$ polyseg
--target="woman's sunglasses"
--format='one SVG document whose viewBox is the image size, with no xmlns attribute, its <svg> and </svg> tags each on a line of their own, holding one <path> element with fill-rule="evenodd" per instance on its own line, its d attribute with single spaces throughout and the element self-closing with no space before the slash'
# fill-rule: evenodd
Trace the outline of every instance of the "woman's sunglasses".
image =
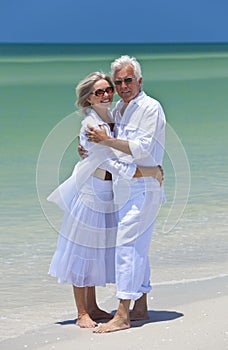
<svg viewBox="0 0 228 350">
<path fill-rule="evenodd" d="M 110 95 L 114 93 L 114 88 L 110 86 L 103 90 L 104 89 L 98 89 L 94 92 L 91 93 L 94 94 L 98 97 L 103 97 L 105 93 L 109 94 Z"/>
</svg>

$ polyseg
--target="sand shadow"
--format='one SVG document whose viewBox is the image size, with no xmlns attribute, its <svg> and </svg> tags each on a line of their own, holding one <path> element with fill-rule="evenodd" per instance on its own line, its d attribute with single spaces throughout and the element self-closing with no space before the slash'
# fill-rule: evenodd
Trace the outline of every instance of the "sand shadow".
<svg viewBox="0 0 228 350">
<path fill-rule="evenodd" d="M 57 325 L 63 325 L 61 326 L 70 325 L 75 325 L 75 324 L 77 320 L 77 318 L 74 318 L 76 319 L 62 321 L 56 322 L 54 323 Z"/>
<path fill-rule="evenodd" d="M 163 322 L 177 319 L 184 316 L 184 314 L 179 312 L 174 311 L 160 310 L 152 310 L 148 312 L 149 314 L 149 318 L 148 320 L 132 321 L 131 322 L 131 326 L 134 327 L 139 327 L 145 324 L 159 322 Z"/>
<path fill-rule="evenodd" d="M 131 326 L 134 327 L 139 327 L 149 323 L 162 322 L 173 320 L 184 316 L 184 314 L 179 312 L 174 311 L 160 310 L 152 310 L 148 312 L 149 314 L 149 319 L 147 320 L 133 321 L 131 321 Z M 55 324 L 64 326 L 67 325 L 73 325 L 76 323 L 77 319 L 76 317 L 76 319 L 61 321 L 55 323 Z M 100 322 L 105 323 L 109 321 L 104 319 L 105 320 L 99 320 Z M 115 310 L 111 312 L 111 314 L 115 315 L 116 310 Z"/>
</svg>

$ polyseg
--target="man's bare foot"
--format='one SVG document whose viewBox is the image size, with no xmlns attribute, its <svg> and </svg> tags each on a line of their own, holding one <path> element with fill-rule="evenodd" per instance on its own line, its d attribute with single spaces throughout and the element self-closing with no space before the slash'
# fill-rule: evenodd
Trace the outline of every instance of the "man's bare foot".
<svg viewBox="0 0 228 350">
<path fill-rule="evenodd" d="M 148 311 L 147 310 L 145 311 L 137 311 L 133 309 L 133 310 L 129 312 L 130 320 L 132 321 L 147 320 L 149 319 Z"/>
<path fill-rule="evenodd" d="M 122 317 L 116 316 L 114 316 L 114 318 L 105 324 L 103 324 L 93 331 L 95 333 L 104 333 L 113 332 L 130 328 L 130 321 Z"/>
<path fill-rule="evenodd" d="M 77 325 L 81 328 L 94 328 L 99 325 L 98 324 L 90 318 L 89 314 L 88 313 L 84 313 L 80 315 L 79 314 L 76 324 Z"/>
<path fill-rule="evenodd" d="M 113 315 L 105 311 L 98 308 L 94 310 L 91 310 L 88 312 L 90 316 L 93 320 L 96 320 L 109 319 L 109 320 L 113 318 Z"/>
</svg>

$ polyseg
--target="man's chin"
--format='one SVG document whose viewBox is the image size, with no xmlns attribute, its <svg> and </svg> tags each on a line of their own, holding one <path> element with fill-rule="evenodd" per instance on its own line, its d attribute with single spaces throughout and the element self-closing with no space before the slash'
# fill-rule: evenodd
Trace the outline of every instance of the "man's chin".
<svg viewBox="0 0 228 350">
<path fill-rule="evenodd" d="M 122 96 L 121 96 L 124 101 L 124 102 L 128 102 L 133 98 L 131 94 L 132 93 L 122 93 Z"/>
</svg>

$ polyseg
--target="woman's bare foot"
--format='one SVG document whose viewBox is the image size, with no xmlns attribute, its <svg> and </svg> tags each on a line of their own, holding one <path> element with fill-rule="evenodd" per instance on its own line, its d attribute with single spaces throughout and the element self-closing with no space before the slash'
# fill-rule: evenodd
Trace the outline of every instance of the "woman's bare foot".
<svg viewBox="0 0 228 350">
<path fill-rule="evenodd" d="M 91 316 L 87 313 L 82 313 L 84 314 L 78 315 L 78 318 L 76 324 L 77 325 L 81 328 L 94 328 L 99 325 L 89 317 Z"/>
<path fill-rule="evenodd" d="M 98 309 L 90 310 L 88 312 L 89 314 L 92 319 L 96 320 L 109 319 L 109 320 L 113 318 L 113 315 L 101 309 L 97 308 Z"/>
<path fill-rule="evenodd" d="M 129 320 L 119 316 L 117 316 L 115 314 L 114 318 L 105 324 L 103 324 L 93 331 L 95 333 L 104 333 L 113 332 L 130 328 L 130 322 Z"/>
</svg>

